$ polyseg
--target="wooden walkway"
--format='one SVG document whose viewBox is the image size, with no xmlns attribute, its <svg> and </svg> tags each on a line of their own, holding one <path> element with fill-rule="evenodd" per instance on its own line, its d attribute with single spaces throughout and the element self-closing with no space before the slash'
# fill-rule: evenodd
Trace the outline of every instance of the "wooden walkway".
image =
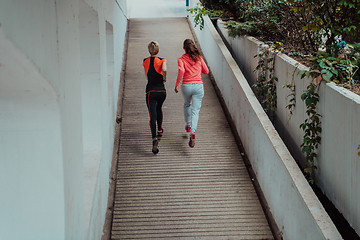
<svg viewBox="0 0 360 240">
<path fill-rule="evenodd" d="M 196 147 L 188 148 L 188 136 L 184 129 L 182 93 L 175 94 L 174 89 L 177 72 L 177 58 L 183 54 L 182 43 L 184 39 L 193 37 L 186 19 L 182 18 L 160 19 L 131 19 L 126 69 L 119 157 L 111 239 L 273 239 L 269 226 L 235 141 L 208 76 L 203 76 L 205 91 L 196 138 Z M 164 135 L 159 145 L 160 152 L 155 156 L 151 150 L 152 142 L 149 124 L 149 117 L 145 102 L 145 89 L 146 81 L 141 61 L 148 56 L 147 45 L 150 40 L 158 41 L 160 45 L 160 57 L 165 57 L 168 61 L 167 99 L 164 104 Z"/>
</svg>

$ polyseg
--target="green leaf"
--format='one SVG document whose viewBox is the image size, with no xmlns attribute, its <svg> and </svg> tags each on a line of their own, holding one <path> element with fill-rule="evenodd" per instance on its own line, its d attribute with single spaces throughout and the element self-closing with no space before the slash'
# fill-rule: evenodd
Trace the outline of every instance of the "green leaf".
<svg viewBox="0 0 360 240">
<path fill-rule="evenodd" d="M 338 75 L 338 71 L 334 69 L 330 71 L 337 76 Z"/>
<path fill-rule="evenodd" d="M 298 72 L 298 75 L 301 74 L 301 79 L 302 79 L 306 76 L 307 76 L 308 71 L 304 70 L 302 70 Z"/>
<path fill-rule="evenodd" d="M 329 71 L 325 69 L 322 69 L 321 72 L 321 74 L 327 74 Z"/>
<path fill-rule="evenodd" d="M 313 115 L 317 114 L 315 113 L 317 112 L 313 109 L 311 108 L 306 111 L 306 112 L 308 116 Z M 311 104 L 311 103 L 310 102 L 310 104 Z"/>
<path fill-rule="evenodd" d="M 310 97 L 306 99 L 305 102 L 307 106 L 311 104 L 316 104 L 318 102 L 318 98 L 316 97 Z M 308 109 L 308 113 L 313 114 L 317 113 L 314 111 L 316 110 L 311 109 Z"/>
<path fill-rule="evenodd" d="M 332 81 L 331 80 L 332 75 L 333 77 L 333 73 L 329 72 L 327 72 L 327 73 L 322 75 L 325 81 L 326 80 L 328 82 Z"/>
<path fill-rule="evenodd" d="M 307 88 L 311 94 L 312 93 L 315 91 L 315 85 L 311 84 L 310 85 L 309 84 Z"/>
<path fill-rule="evenodd" d="M 308 154 L 310 154 L 311 150 L 311 148 L 307 146 L 306 146 L 302 148 L 302 152 Z"/>
<path fill-rule="evenodd" d="M 318 116 L 314 116 L 310 119 L 313 121 L 317 123 L 319 123 L 319 117 Z"/>
<path fill-rule="evenodd" d="M 301 95 L 301 99 L 304 101 L 307 97 L 307 93 L 304 93 Z"/>
<path fill-rule="evenodd" d="M 302 28 L 304 31 L 307 31 L 311 28 L 308 26 L 309 25 L 305 26 Z"/>
</svg>

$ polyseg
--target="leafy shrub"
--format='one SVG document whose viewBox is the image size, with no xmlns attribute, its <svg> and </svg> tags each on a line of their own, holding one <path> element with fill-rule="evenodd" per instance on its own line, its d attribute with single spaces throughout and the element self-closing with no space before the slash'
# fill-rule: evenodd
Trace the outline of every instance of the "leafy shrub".
<svg viewBox="0 0 360 240">
<path fill-rule="evenodd" d="M 248 1 L 244 0 L 200 0 L 202 6 L 207 9 L 210 10 L 220 10 L 224 11 L 224 14 L 235 19 L 239 19 L 240 18 L 244 15 L 245 11 L 244 5 Z"/>
<path fill-rule="evenodd" d="M 325 45 L 329 46 L 337 42 L 337 36 L 341 36 L 344 41 L 351 42 L 355 42 L 359 40 L 360 36 L 360 0 L 337 0 L 339 1 L 327 0 L 320 1 L 314 0 L 213 0 L 200 0 L 203 7 L 209 10 L 223 10 L 225 15 L 233 17 L 235 21 L 245 23 L 235 27 L 231 22 L 229 29 L 238 29 L 238 34 L 258 34 L 265 35 L 273 39 L 282 40 L 290 44 L 295 47 L 301 47 L 307 54 L 317 52 L 319 48 L 323 47 L 325 40 Z M 255 25 L 259 31 L 253 30 Z"/>
<path fill-rule="evenodd" d="M 223 11 L 221 10 L 216 10 L 203 8 L 201 5 L 201 3 L 198 3 L 196 7 L 188 9 L 186 10 L 188 11 L 192 14 L 194 14 L 194 21 L 195 27 L 199 25 L 200 29 L 201 30 L 202 30 L 204 25 L 204 21 L 203 17 L 204 15 L 208 15 L 210 17 L 223 17 L 224 15 Z"/>
<path fill-rule="evenodd" d="M 230 37 L 234 37 L 244 35 L 249 35 L 256 36 L 260 33 L 257 27 L 257 23 L 255 21 L 237 22 L 232 20 L 225 23 L 225 26 L 228 31 L 228 33 Z"/>
</svg>

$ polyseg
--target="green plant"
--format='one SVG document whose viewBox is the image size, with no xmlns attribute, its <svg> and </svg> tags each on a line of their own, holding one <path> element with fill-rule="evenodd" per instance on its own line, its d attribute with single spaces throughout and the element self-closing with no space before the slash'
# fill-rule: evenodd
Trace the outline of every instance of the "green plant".
<svg viewBox="0 0 360 240">
<path fill-rule="evenodd" d="M 292 112 L 295 107 L 296 103 L 295 92 L 295 84 L 291 83 L 292 84 L 286 84 L 282 87 L 284 88 L 288 88 L 290 90 L 290 94 L 289 94 L 285 97 L 290 98 L 289 103 L 285 108 L 286 108 L 290 110 L 290 114 L 292 115 L 294 113 Z"/>
<path fill-rule="evenodd" d="M 289 117 L 289 118 L 286 124 L 289 122 L 293 114 L 293 111 L 296 105 L 295 85 L 294 79 L 294 75 L 299 65 L 299 63 L 295 63 L 296 67 L 293 73 L 292 78 L 292 82 L 288 84 L 283 85 L 283 88 L 286 88 L 290 90 L 290 92 L 286 97 L 286 98 L 290 98 L 289 103 L 285 108 L 289 109 L 290 112 Z M 288 74 L 287 72 L 286 74 Z"/>
<path fill-rule="evenodd" d="M 320 52 L 315 56 L 309 58 L 314 63 L 308 72 L 305 70 L 301 71 L 302 77 L 306 76 L 310 76 L 314 77 L 314 83 L 317 84 L 323 79 L 328 82 L 332 81 L 338 84 L 342 84 L 345 83 L 350 85 L 355 83 L 357 81 L 354 77 L 359 67 L 357 65 L 360 61 L 359 57 L 356 57 L 357 53 L 350 50 L 349 52 L 350 56 L 348 54 L 344 49 L 346 44 L 343 40 L 334 46 L 330 45 L 326 52 Z M 351 46 L 350 49 L 354 49 Z"/>
<path fill-rule="evenodd" d="M 277 53 L 277 51 L 274 51 L 275 45 L 273 45 L 268 48 L 266 47 L 261 47 L 257 55 L 253 56 L 259 58 L 258 64 L 254 71 L 254 72 L 258 71 L 258 76 L 256 82 L 253 86 L 256 94 L 260 100 L 263 105 L 264 103 L 264 108 L 266 112 L 270 110 L 273 111 L 276 109 L 277 104 L 276 83 L 278 80 L 275 74 L 274 66 L 275 62 L 275 56 Z"/>
<path fill-rule="evenodd" d="M 347 54 L 349 60 L 351 61 L 353 65 L 357 67 L 355 71 L 354 70 L 353 79 L 356 82 L 360 82 L 360 71 L 358 71 L 358 67 L 360 66 L 360 54 L 359 56 L 360 50 L 360 43 L 352 43 L 347 45 L 350 47 L 348 49 L 350 50 Z"/>
<path fill-rule="evenodd" d="M 355 74 L 356 74 L 359 68 L 360 57 L 359 56 L 359 45 L 357 44 L 351 44 L 353 45 L 348 44 L 347 45 L 345 41 L 340 41 L 337 45 L 340 49 L 338 57 L 339 59 L 339 66 L 342 66 L 341 70 L 344 72 L 344 76 L 345 82 L 351 86 L 353 84 L 357 81 L 359 80 L 359 76 L 356 77 L 358 79 L 355 79 Z M 346 46 L 348 46 L 348 50 L 344 50 Z M 356 47 L 357 49 L 354 48 Z"/>
<path fill-rule="evenodd" d="M 278 1 L 272 0 L 249 0 L 245 1 L 242 1 L 241 8 L 243 15 L 239 18 L 234 18 L 234 21 L 240 23 L 236 26 L 234 23 L 230 23 L 230 30 L 234 32 L 233 36 L 234 35 L 240 36 L 247 34 L 254 36 L 265 36 L 269 39 L 275 40 L 275 38 L 279 39 L 284 39 L 289 35 L 285 33 L 284 17 L 281 13 L 281 8 L 282 3 Z M 286 12 L 287 10 L 282 11 L 282 12 Z"/>
<path fill-rule="evenodd" d="M 295 107 L 296 103 L 295 88 L 295 84 L 291 83 L 292 84 L 286 84 L 282 87 L 284 88 L 288 88 L 290 90 L 290 94 L 287 95 L 286 98 L 290 98 L 289 103 L 289 104 L 284 107 L 288 109 L 289 109 L 290 113 L 289 114 L 289 118 L 286 124 L 288 124 L 293 114 L 293 111 Z"/>
<path fill-rule="evenodd" d="M 300 4 L 295 4 L 299 1 L 291 0 L 287 0 L 295 5 L 293 8 L 294 10 L 303 11 L 310 11 L 314 16 L 313 21 L 309 22 L 303 27 L 306 30 L 310 30 L 316 32 L 323 28 L 324 37 L 325 35 L 327 39 L 326 45 L 332 44 L 336 42 L 335 36 L 342 36 L 345 41 L 357 35 L 360 25 L 360 0 L 340 0 L 336 1 L 328 0 L 322 1 L 320 5 L 316 0 L 302 0 Z"/>
<path fill-rule="evenodd" d="M 240 26 L 231 26 L 231 29 L 238 28 L 240 35 L 247 34 L 264 36 L 268 39 L 276 40 L 281 39 L 289 44 L 302 50 L 306 55 L 316 53 L 320 47 L 327 47 L 336 43 L 339 36 L 344 40 L 352 43 L 359 41 L 360 25 L 360 0 L 324 0 L 320 2 L 315 0 L 210 0 L 200 0 L 203 7 L 207 10 L 222 10 L 225 16 L 237 22 L 241 22 Z M 295 52 L 291 54 L 305 54 Z M 253 26 L 256 26 L 256 32 Z"/>
<path fill-rule="evenodd" d="M 339 73 L 340 72 L 336 69 L 344 66 L 340 65 L 337 66 L 337 62 L 338 63 L 334 57 L 328 57 L 326 58 L 319 58 L 316 60 L 318 65 L 320 69 L 320 74 L 325 81 L 330 82 L 333 77 L 336 79 L 338 77 Z"/>
<path fill-rule="evenodd" d="M 305 153 L 305 158 L 306 166 L 304 172 L 311 184 L 315 181 L 313 173 L 314 169 L 316 169 L 314 162 L 317 156 L 315 152 L 321 142 L 320 132 L 321 134 L 320 117 L 316 110 L 316 105 L 319 100 L 319 96 L 315 91 L 316 88 L 323 79 L 328 82 L 333 81 L 339 84 L 345 83 L 350 85 L 354 82 L 353 78 L 358 68 L 354 62 L 358 60 L 353 52 L 345 50 L 346 43 L 342 41 L 335 45 L 330 45 L 326 52 L 319 52 L 316 56 L 309 58 L 315 62 L 309 71 L 306 70 L 298 71 L 302 78 L 306 76 L 314 78 L 307 88 L 306 92 L 300 97 L 305 103 L 307 108 L 306 112 L 308 116 L 304 123 L 300 125 L 304 132 L 303 143 L 301 144 L 302 152 Z M 350 54 L 353 61 L 347 55 Z"/>
<path fill-rule="evenodd" d="M 316 105 L 319 100 L 319 96 L 316 92 L 316 85 L 312 83 L 307 87 L 307 89 L 301 96 L 301 98 L 305 103 L 307 110 L 306 109 L 307 118 L 304 123 L 300 124 L 300 128 L 304 131 L 303 142 L 300 146 L 304 154 L 305 152 L 305 161 L 306 167 L 305 165 L 304 173 L 310 183 L 312 184 L 315 182 L 314 171 L 316 168 L 315 164 L 315 160 L 317 156 L 316 152 L 315 152 L 321 142 L 320 134 L 322 130 L 320 126 L 321 122 L 320 121 L 320 116 L 316 110 Z"/>
<path fill-rule="evenodd" d="M 358 154 L 360 157 L 360 143 L 357 148 L 358 150 Z"/>
<path fill-rule="evenodd" d="M 257 27 L 257 23 L 254 21 L 238 22 L 230 20 L 230 21 L 225 22 L 225 27 L 228 31 L 229 36 L 234 38 L 235 37 L 245 35 L 250 35 L 255 36 L 259 34 L 259 31 Z"/>
<path fill-rule="evenodd" d="M 314 52 L 323 44 L 323 40 L 326 39 L 326 46 L 336 43 L 336 36 L 341 36 L 346 41 L 351 39 L 355 40 L 360 28 L 360 0 L 339 0 L 335 1 L 331 0 L 325 0 L 320 2 L 313 0 L 286 0 L 286 5 L 291 12 L 292 18 L 296 22 L 298 27 L 296 28 L 307 41 Z"/>
<path fill-rule="evenodd" d="M 219 17 L 223 16 L 223 11 L 219 10 L 207 10 L 206 8 L 202 7 L 201 3 L 197 3 L 197 6 L 193 8 L 187 9 L 187 11 L 194 15 L 194 27 L 198 26 L 199 25 L 201 31 L 203 29 L 204 25 L 204 21 L 203 16 L 207 15 L 210 17 Z"/>
<path fill-rule="evenodd" d="M 213 11 L 215 11 L 220 10 L 224 12 L 225 16 L 230 17 L 237 20 L 243 17 L 245 13 L 246 9 L 243 7 L 248 4 L 246 3 L 249 1 L 245 0 L 200 0 L 202 6 L 208 10 Z"/>
</svg>

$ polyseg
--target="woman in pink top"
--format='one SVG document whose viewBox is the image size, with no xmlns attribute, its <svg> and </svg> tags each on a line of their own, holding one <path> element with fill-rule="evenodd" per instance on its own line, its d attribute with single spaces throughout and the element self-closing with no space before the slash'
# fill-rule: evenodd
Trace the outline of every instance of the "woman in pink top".
<svg viewBox="0 0 360 240">
<path fill-rule="evenodd" d="M 210 73 L 207 67 L 194 42 L 190 39 L 185 39 L 183 46 L 185 53 L 178 60 L 178 74 L 175 87 L 175 93 L 179 92 L 179 85 L 182 80 L 181 90 L 184 98 L 184 116 L 186 124 L 185 126 L 185 130 L 190 133 L 189 147 L 195 147 L 195 134 L 197 127 L 199 117 L 199 113 L 201 106 L 202 99 L 204 95 L 204 90 L 203 83 L 201 77 L 201 73 L 206 74 Z"/>
</svg>

